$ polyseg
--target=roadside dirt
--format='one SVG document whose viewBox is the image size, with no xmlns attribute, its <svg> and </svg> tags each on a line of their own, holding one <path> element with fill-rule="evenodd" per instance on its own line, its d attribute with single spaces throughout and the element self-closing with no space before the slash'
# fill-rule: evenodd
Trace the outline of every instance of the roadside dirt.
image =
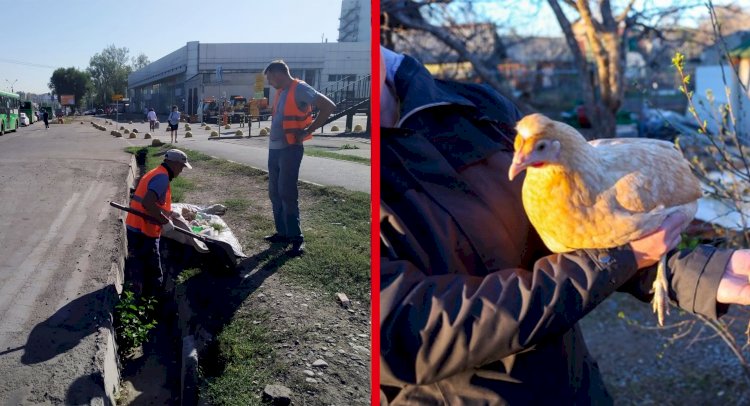
<svg viewBox="0 0 750 406">
<path fill-rule="evenodd" d="M 292 405 L 364 405 L 370 402 L 370 306 L 353 298 L 348 309 L 340 305 L 332 294 L 300 285 L 278 271 L 278 267 L 290 259 L 284 253 L 284 248 L 267 243 L 261 236 L 271 233 L 272 213 L 267 188 L 267 176 L 228 176 L 209 169 L 201 161 L 193 163 L 194 169 L 182 173 L 195 187 L 184 194 L 183 202 L 204 206 L 235 200 L 246 201 L 247 206 L 235 209 L 229 208 L 223 218 L 242 245 L 247 258 L 240 263 L 238 276 L 218 276 L 205 271 L 193 276 L 177 290 L 190 299 L 191 307 L 196 314 L 201 328 L 193 333 L 202 340 L 215 338 L 232 320 L 250 315 L 263 315 L 252 324 L 262 324 L 271 332 L 275 359 L 263 360 L 273 372 L 269 382 L 242 382 L 259 402 L 263 387 L 268 384 L 281 384 L 291 389 Z M 179 338 L 161 331 L 157 336 L 157 342 L 145 346 L 146 356 L 136 355 L 126 366 L 125 376 L 129 381 L 120 404 L 167 404 L 175 401 L 169 399 L 169 392 L 179 391 L 179 377 L 173 376 L 175 366 L 157 352 L 170 352 L 160 344 L 166 342 L 179 349 Z M 200 355 L 201 371 L 208 376 L 221 374 L 223 365 L 211 340 Z M 187 269 L 196 264 L 192 253 L 170 246 L 172 260 Z M 302 188 L 300 197 L 303 227 L 308 193 Z M 317 360 L 324 360 L 327 366 L 312 366 Z"/>
<path fill-rule="evenodd" d="M 98 132 L 89 125 L 51 125 L 47 130 L 40 122 L 0 137 L 0 223 L 3 231 L 0 235 L 0 378 L 0 405 L 32 404 L 86 404 L 106 401 L 105 384 L 113 385 L 117 369 L 104 369 L 108 345 L 107 332 L 110 326 L 109 312 L 115 300 L 111 265 L 121 253 L 117 218 L 105 202 L 123 198 L 129 161 L 120 148 L 111 145 L 108 139 L 97 138 Z"/>
<path fill-rule="evenodd" d="M 220 324 L 249 311 L 265 313 L 267 326 L 280 340 L 273 343 L 278 358 L 270 361 L 288 372 L 276 376 L 275 382 L 286 386 L 292 390 L 292 405 L 350 405 L 369 404 L 370 380 L 370 310 L 368 305 L 353 300 L 350 309 L 343 308 L 331 294 L 297 285 L 277 272 L 274 266 L 287 260 L 282 251 L 262 240 L 259 223 L 272 224 L 272 214 L 267 187 L 267 177 L 254 177 L 252 183 L 247 183 L 247 176 L 221 176 L 197 166 L 186 175 L 196 184 L 196 188 L 186 193 L 185 202 L 205 206 L 231 199 L 246 199 L 251 205 L 243 210 L 228 210 L 223 218 L 243 245 L 244 252 L 249 258 L 241 263 L 241 272 L 238 278 L 226 280 L 214 279 L 215 290 L 206 290 L 203 295 L 219 306 L 207 308 L 202 314 L 211 314 Z M 303 189 L 300 196 L 303 227 L 307 198 Z M 327 363 L 328 367 L 312 367 L 313 363 L 321 358 Z M 271 257 L 270 265 L 259 267 L 258 263 Z"/>
</svg>

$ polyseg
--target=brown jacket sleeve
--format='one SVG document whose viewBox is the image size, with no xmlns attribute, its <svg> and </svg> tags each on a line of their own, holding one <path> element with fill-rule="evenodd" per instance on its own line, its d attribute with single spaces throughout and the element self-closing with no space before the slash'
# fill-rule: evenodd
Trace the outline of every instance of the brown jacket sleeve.
<svg viewBox="0 0 750 406">
<path fill-rule="evenodd" d="M 630 249 L 619 248 L 608 250 L 590 250 L 567 254 L 550 255 L 537 261 L 532 270 L 507 269 L 480 276 L 454 274 L 428 275 L 411 262 L 391 257 L 381 257 L 380 321 L 381 325 L 381 382 L 386 385 L 427 384 L 466 370 L 499 360 L 511 354 L 526 350 L 547 337 L 565 332 L 599 303 L 636 273 L 635 259 Z M 388 242 L 384 240 L 383 253 L 389 252 Z"/>
<path fill-rule="evenodd" d="M 669 295 L 674 304 L 691 313 L 700 314 L 712 319 L 716 319 L 727 312 L 729 305 L 717 304 L 716 297 L 719 283 L 734 250 L 720 249 L 706 245 L 701 245 L 692 250 L 684 250 L 674 251 L 670 254 L 668 262 L 668 278 L 670 282 Z M 650 301 L 653 296 L 651 289 L 656 273 L 656 265 L 638 273 L 621 287 L 622 291 L 630 293 L 639 299 L 645 301 Z"/>
</svg>

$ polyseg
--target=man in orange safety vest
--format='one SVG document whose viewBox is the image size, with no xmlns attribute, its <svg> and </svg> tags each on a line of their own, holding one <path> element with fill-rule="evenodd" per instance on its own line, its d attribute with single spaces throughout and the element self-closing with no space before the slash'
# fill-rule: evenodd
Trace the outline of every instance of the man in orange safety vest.
<svg viewBox="0 0 750 406">
<path fill-rule="evenodd" d="M 269 173 L 269 196 L 272 204 L 276 233 L 265 237 L 269 241 L 273 243 L 293 244 L 287 255 L 296 256 L 304 253 L 305 247 L 300 222 L 297 185 L 301 161 L 304 151 L 303 142 L 312 138 L 312 133 L 323 126 L 336 107 L 332 101 L 303 81 L 293 78 L 286 63 L 280 59 L 270 63 L 264 71 L 270 85 L 276 89 L 272 112 L 272 122 L 269 143 L 268 169 Z M 312 116 L 313 107 L 320 111 L 314 120 Z"/>
<path fill-rule="evenodd" d="M 158 224 L 131 213 L 127 214 L 126 221 L 128 256 L 126 263 L 126 282 L 130 284 L 137 296 L 153 296 L 157 297 L 162 293 L 163 279 L 159 250 L 159 241 L 162 230 L 174 229 L 171 219 L 177 217 L 178 213 L 171 211 L 171 193 L 170 182 L 180 174 L 184 168 L 192 168 L 184 152 L 176 149 L 170 149 L 165 154 L 163 163 L 145 174 L 139 181 L 130 203 L 131 208 L 145 213 L 158 220 Z"/>
</svg>

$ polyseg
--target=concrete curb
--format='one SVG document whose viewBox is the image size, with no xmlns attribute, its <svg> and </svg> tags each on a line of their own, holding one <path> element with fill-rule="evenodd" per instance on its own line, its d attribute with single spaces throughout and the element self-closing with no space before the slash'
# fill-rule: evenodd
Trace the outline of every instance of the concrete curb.
<svg viewBox="0 0 750 406">
<path fill-rule="evenodd" d="M 198 401 L 198 353 L 193 335 L 183 336 L 182 344 L 181 369 L 181 390 L 180 397 L 181 405 L 196 405 Z"/>
<path fill-rule="evenodd" d="M 113 315 L 110 313 L 110 322 L 103 333 L 105 342 L 96 355 L 97 360 L 101 360 L 102 364 L 103 389 L 107 398 L 106 402 L 100 399 L 92 399 L 91 404 L 116 404 L 116 395 L 120 388 L 120 364 L 117 352 L 117 347 L 113 322 Z M 125 258 L 127 251 L 127 242 L 125 228 L 125 215 L 123 211 L 117 216 L 121 220 L 119 230 L 121 246 L 116 248 L 119 252 L 116 261 L 112 262 L 108 279 L 107 284 L 114 287 L 117 296 L 122 293 L 124 278 L 124 270 Z M 137 168 L 135 157 L 131 157 L 128 174 L 126 178 L 126 196 L 130 196 L 130 191 L 134 184 L 137 174 Z M 109 308 L 113 311 L 114 305 L 113 302 Z M 113 293 L 113 300 L 117 300 Z"/>
<path fill-rule="evenodd" d="M 192 406 L 197 405 L 199 397 L 198 392 L 199 381 L 198 372 L 199 357 L 198 354 L 198 345 L 192 331 L 191 324 L 193 313 L 185 291 L 183 286 L 175 286 L 173 298 L 177 307 L 177 316 L 178 330 L 182 338 L 181 369 L 180 404 L 183 406 Z"/>
</svg>

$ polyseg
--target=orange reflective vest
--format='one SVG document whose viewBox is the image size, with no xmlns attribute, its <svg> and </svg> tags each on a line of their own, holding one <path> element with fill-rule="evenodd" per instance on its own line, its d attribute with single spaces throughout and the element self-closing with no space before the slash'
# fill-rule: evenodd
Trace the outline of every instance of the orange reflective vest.
<svg viewBox="0 0 750 406">
<path fill-rule="evenodd" d="M 157 175 L 163 174 L 169 177 L 169 173 L 163 165 L 159 166 L 148 172 L 143 176 L 139 182 L 134 194 L 130 202 L 130 207 L 144 213 L 148 213 L 142 204 L 148 190 L 148 183 Z M 161 225 L 150 222 L 134 214 L 128 213 L 126 220 L 126 224 L 127 228 L 139 231 L 148 236 L 154 238 L 159 238 L 161 231 Z M 165 198 L 163 202 L 156 201 L 158 207 L 166 211 L 171 211 L 171 186 L 168 184 Z"/>
<path fill-rule="evenodd" d="M 307 128 L 312 122 L 312 108 L 309 104 L 304 111 L 298 108 L 295 98 L 297 85 L 303 81 L 298 79 L 294 79 L 288 90 L 283 110 L 282 123 L 283 128 L 287 144 L 301 144 L 296 139 L 297 130 Z M 272 112 L 275 119 L 280 98 L 281 89 L 276 89 L 275 100 Z M 312 133 L 307 133 L 302 141 L 306 141 L 312 139 Z"/>
</svg>

